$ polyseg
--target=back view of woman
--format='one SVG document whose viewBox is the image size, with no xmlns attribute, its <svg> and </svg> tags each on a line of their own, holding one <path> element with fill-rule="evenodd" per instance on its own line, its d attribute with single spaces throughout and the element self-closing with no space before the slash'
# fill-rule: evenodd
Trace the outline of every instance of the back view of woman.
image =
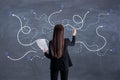
<svg viewBox="0 0 120 80">
<path fill-rule="evenodd" d="M 68 46 L 74 46 L 75 44 L 76 29 L 73 29 L 72 34 L 72 40 L 71 42 L 68 38 L 64 38 L 64 29 L 63 25 L 59 24 L 57 24 L 57 26 L 56 24 L 54 28 L 52 40 L 50 40 L 49 45 L 49 51 L 47 52 L 45 48 L 43 51 L 46 57 L 50 59 L 50 72 L 51 80 L 58 80 L 58 74 L 60 71 L 61 79 L 62 80 L 68 80 L 68 76 L 69 68 L 70 66 L 71 68 L 72 64 L 68 51 Z"/>
</svg>

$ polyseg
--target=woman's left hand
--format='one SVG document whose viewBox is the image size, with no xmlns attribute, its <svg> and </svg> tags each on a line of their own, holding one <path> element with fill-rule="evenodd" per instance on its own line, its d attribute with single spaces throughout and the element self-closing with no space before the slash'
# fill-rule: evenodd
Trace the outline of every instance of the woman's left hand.
<svg viewBox="0 0 120 80">
<path fill-rule="evenodd" d="M 47 49 L 43 49 L 43 53 L 47 52 Z"/>
</svg>

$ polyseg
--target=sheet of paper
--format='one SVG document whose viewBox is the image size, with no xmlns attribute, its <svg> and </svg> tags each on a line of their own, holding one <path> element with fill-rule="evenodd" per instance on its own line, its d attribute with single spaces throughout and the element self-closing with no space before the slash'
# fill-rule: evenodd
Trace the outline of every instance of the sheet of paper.
<svg viewBox="0 0 120 80">
<path fill-rule="evenodd" d="M 41 50 L 45 50 L 44 49 L 48 50 L 48 48 L 47 44 L 46 39 L 40 39 L 36 40 L 37 44 Z"/>
</svg>

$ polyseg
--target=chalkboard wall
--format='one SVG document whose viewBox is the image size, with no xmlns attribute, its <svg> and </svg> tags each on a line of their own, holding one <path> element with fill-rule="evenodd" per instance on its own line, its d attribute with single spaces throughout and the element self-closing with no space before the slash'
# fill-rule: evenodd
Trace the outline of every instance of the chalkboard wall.
<svg viewBox="0 0 120 80">
<path fill-rule="evenodd" d="M 62 24 L 65 29 L 65 37 L 72 39 L 72 29 L 77 28 L 76 43 L 74 47 L 69 47 L 69 53 L 73 63 L 73 67 L 70 68 L 69 75 L 69 80 L 120 80 L 120 27 L 119 23 L 120 19 L 120 1 L 118 0 L 62 0 L 3 0 L 5 1 L 0 0 L 0 80 L 50 80 L 49 60 L 44 55 L 41 49 L 37 46 L 36 40 L 41 39 L 46 39 L 47 44 L 52 38 L 53 29 L 55 24 Z"/>
</svg>

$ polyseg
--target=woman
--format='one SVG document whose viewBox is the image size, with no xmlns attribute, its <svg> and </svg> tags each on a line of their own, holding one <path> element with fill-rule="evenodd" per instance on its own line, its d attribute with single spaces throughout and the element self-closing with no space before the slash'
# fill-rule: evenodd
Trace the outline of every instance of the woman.
<svg viewBox="0 0 120 80">
<path fill-rule="evenodd" d="M 68 38 L 64 38 L 64 27 L 60 24 L 56 24 L 58 25 L 55 25 L 53 34 L 53 38 L 52 39 L 49 43 L 49 52 L 47 53 L 48 52 L 44 49 L 43 51 L 46 57 L 50 59 L 51 60 L 50 65 L 50 72 L 51 80 L 58 80 L 58 73 L 60 70 L 61 80 L 68 80 L 68 75 L 69 67 L 73 66 L 72 65 L 72 63 L 70 57 L 68 53 L 68 46 L 74 46 L 75 44 L 76 29 L 73 29 L 72 34 L 72 40 L 71 42 Z"/>
</svg>

